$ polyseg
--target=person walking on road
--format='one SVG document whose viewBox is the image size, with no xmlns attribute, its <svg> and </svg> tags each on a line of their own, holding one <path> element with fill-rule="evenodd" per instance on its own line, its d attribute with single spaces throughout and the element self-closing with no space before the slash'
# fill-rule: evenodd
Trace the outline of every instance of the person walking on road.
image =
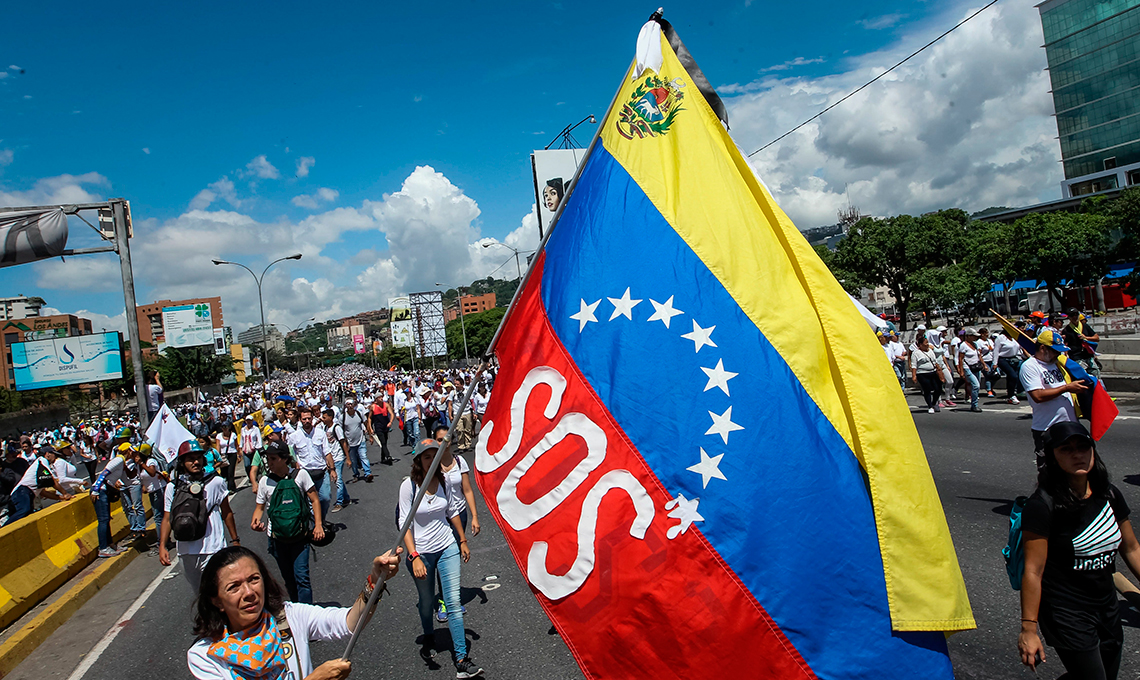
<svg viewBox="0 0 1140 680">
<path fill-rule="evenodd" d="M 939 359 L 931 348 L 928 338 L 924 335 L 920 335 L 910 354 L 910 370 L 913 382 L 920 386 L 927 406 L 928 413 L 940 412 L 940 406 L 942 395 L 943 380 L 939 367 Z"/>
<path fill-rule="evenodd" d="M 327 445 L 327 436 L 323 424 L 315 424 L 313 411 L 307 406 L 299 410 L 299 425 L 288 436 L 287 443 L 292 449 L 300 467 L 308 472 L 319 493 L 322 516 L 326 516 L 330 503 L 330 496 L 336 485 L 335 461 Z"/>
<path fill-rule="evenodd" d="M 372 435 L 377 443 L 381 450 L 381 463 L 391 466 L 394 462 L 388 447 L 388 435 L 395 421 L 395 411 L 383 393 L 378 392 L 376 398 L 370 406 L 371 415 Z"/>
<path fill-rule="evenodd" d="M 964 330 L 963 338 L 958 346 L 957 371 L 966 383 L 969 394 L 971 412 L 982 412 L 979 403 L 981 376 L 983 365 L 980 351 L 977 345 L 979 335 L 976 329 L 969 327 Z"/>
<path fill-rule="evenodd" d="M 425 486 L 426 490 L 409 529 L 403 538 L 408 555 L 409 566 L 418 594 L 418 608 L 423 634 L 420 656 L 426 661 L 430 660 L 435 643 L 432 619 L 435 602 L 436 572 L 440 573 L 445 603 L 450 613 L 448 627 L 451 634 L 457 679 L 481 676 L 484 671 L 473 663 L 468 655 L 460 597 L 460 563 L 470 560 L 470 553 L 459 516 L 458 503 L 450 496 L 444 472 L 438 468 L 433 478 L 425 479 L 440 443 L 432 439 L 424 439 L 416 445 L 410 477 L 404 479 L 399 490 L 398 520 L 401 527 L 411 511 L 412 502 L 420 486 Z"/>
<path fill-rule="evenodd" d="M 195 680 L 233 680 L 237 678 L 272 680 L 344 680 L 352 669 L 351 662 L 338 659 L 327 661 L 314 670 L 309 645 L 310 641 L 340 640 L 349 637 L 362 618 L 366 624 L 375 610 L 366 608 L 373 591 L 397 573 L 401 550 L 374 558 L 362 590 L 350 607 L 325 607 L 286 601 L 282 586 L 272 577 L 266 564 L 255 552 L 239 546 L 231 546 L 220 551 L 207 564 L 195 599 L 194 634 L 197 639 L 187 653 L 187 665 Z"/>
<path fill-rule="evenodd" d="M 263 457 L 267 472 L 258 490 L 250 528 L 256 531 L 265 531 L 268 537 L 268 552 L 277 562 L 291 601 L 312 604 L 313 597 L 309 566 L 309 538 L 320 542 L 324 537 L 323 522 L 318 493 L 311 479 L 305 470 L 294 467 L 288 447 L 279 442 L 274 442 L 266 450 Z M 310 535 L 308 521 L 311 514 L 314 520 Z"/>
<path fill-rule="evenodd" d="M 263 428 L 259 428 L 253 416 L 246 416 L 243 420 L 240 442 L 240 451 L 242 456 L 247 477 L 256 494 L 256 485 L 254 479 L 250 476 L 250 471 L 253 466 L 253 458 L 264 446 L 262 434 L 263 429 L 267 429 L 271 427 L 267 420 Z"/>
<path fill-rule="evenodd" d="M 1140 577 L 1140 547 L 1129 519 L 1129 508 L 1119 490 L 1110 483 L 1109 473 L 1088 431 L 1079 422 L 1061 421 L 1050 426 L 1045 435 L 1044 464 L 1038 478 L 1038 488 L 1026 503 L 1022 515 L 1024 570 L 1021 585 L 1021 631 L 1017 643 L 1022 662 L 1036 672 L 1036 665 L 1045 662 L 1045 652 L 1037 631 L 1056 652 L 1067 672 L 1064 678 L 1116 680 L 1122 655 L 1123 634 L 1114 577 L 1117 551 L 1135 576 Z"/>
<path fill-rule="evenodd" d="M 466 532 L 469 513 L 471 520 L 471 537 L 477 536 L 480 532 L 480 525 L 478 520 L 470 474 L 470 468 L 466 460 L 454 454 L 448 445 L 443 451 L 439 470 L 443 472 L 447 485 L 446 493 L 449 499 L 453 499 L 459 510 L 460 523 Z M 436 619 L 441 623 L 448 621 L 448 610 L 442 596 L 442 583 L 438 583 L 440 596 L 437 603 Z M 433 437 L 442 445 L 449 429 L 438 425 Z M 461 536 L 452 528 L 456 541 L 461 540 Z M 460 612 L 466 614 L 466 608 L 461 606 Z"/>
<path fill-rule="evenodd" d="M 349 450 L 342 426 L 334 421 L 335 416 L 332 409 L 326 409 L 322 414 L 322 421 L 327 437 L 326 447 L 332 456 L 336 475 L 335 494 L 330 490 L 330 495 L 334 495 L 333 502 L 329 512 L 334 513 L 338 512 L 351 503 L 351 499 L 347 491 L 343 469 Z"/>
<path fill-rule="evenodd" d="M 1069 394 L 1081 394 L 1089 388 L 1081 381 L 1066 383 L 1064 373 L 1057 364 L 1058 356 L 1069 349 L 1063 343 L 1059 332 L 1046 328 L 1036 336 L 1036 351 L 1034 355 L 1022 363 L 1019 374 L 1020 381 L 1029 396 L 1033 413 L 1031 429 L 1038 469 L 1044 465 L 1044 434 L 1054 423 L 1077 420 L 1073 402 Z"/>
<path fill-rule="evenodd" d="M 229 532 L 231 544 L 240 544 L 233 513 L 229 503 L 225 481 L 216 475 L 205 474 L 206 460 L 200 445 L 193 441 L 186 441 L 179 447 L 176 476 L 166 487 L 164 498 L 164 515 L 159 540 L 159 556 L 161 564 L 168 567 L 172 562 L 166 545 L 172 536 L 176 539 L 177 550 L 184 576 L 193 591 L 197 593 L 203 570 L 210 557 L 226 546 L 223 527 Z"/>
<path fill-rule="evenodd" d="M 232 423 L 228 420 L 221 424 L 221 429 L 216 438 L 216 444 L 219 457 L 225 464 L 224 476 L 227 483 L 228 491 L 232 493 L 237 491 L 237 486 L 235 481 L 236 465 L 238 454 L 238 436 L 234 433 Z"/>
<path fill-rule="evenodd" d="M 1000 370 L 1006 377 L 1006 397 L 1007 403 L 1015 405 L 1019 404 L 1017 394 L 1022 391 L 1019 374 L 1020 366 L 1025 353 L 1016 340 L 1011 337 L 1009 331 L 1003 328 L 1001 333 L 994 337 L 994 346 L 992 370 Z"/>
<path fill-rule="evenodd" d="M 347 454 L 352 470 L 354 480 L 364 479 L 368 483 L 373 483 L 373 475 L 371 471 L 371 464 L 367 451 L 367 439 L 371 437 L 373 433 L 372 423 L 367 410 L 359 406 L 355 396 L 350 394 L 345 402 L 343 411 L 339 417 L 339 422 L 344 432 L 344 436 L 347 442 Z"/>
</svg>

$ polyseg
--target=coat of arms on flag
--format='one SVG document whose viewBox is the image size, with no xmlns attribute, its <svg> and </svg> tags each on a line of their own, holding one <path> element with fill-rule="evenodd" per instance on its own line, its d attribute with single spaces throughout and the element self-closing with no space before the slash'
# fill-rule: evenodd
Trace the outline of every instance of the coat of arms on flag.
<svg viewBox="0 0 1140 680">
<path fill-rule="evenodd" d="M 888 365 L 871 359 L 882 352 L 853 303 L 760 182 L 727 133 L 723 106 L 669 24 L 655 15 L 642 30 L 634 61 L 502 326 L 496 350 L 501 366 L 476 451 L 477 482 L 532 590 L 589 678 L 718 677 L 726 675 L 769 678 L 951 678 L 944 632 L 975 626 L 944 515 L 913 421 Z"/>
</svg>

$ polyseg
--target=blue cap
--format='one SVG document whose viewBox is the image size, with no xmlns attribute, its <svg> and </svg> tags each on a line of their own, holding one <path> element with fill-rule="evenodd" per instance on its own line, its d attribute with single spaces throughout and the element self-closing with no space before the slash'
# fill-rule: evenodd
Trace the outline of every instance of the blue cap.
<svg viewBox="0 0 1140 680">
<path fill-rule="evenodd" d="M 1037 343 L 1051 348 L 1058 352 L 1067 352 L 1071 350 L 1064 344 L 1062 336 L 1057 332 L 1050 328 L 1044 328 L 1036 337 Z"/>
</svg>

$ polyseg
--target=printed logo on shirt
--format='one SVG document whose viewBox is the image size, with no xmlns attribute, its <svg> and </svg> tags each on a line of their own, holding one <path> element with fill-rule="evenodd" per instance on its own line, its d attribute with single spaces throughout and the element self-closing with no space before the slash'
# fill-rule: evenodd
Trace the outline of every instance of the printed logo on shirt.
<svg viewBox="0 0 1140 680">
<path fill-rule="evenodd" d="M 1064 373 L 1058 368 L 1043 368 L 1042 373 L 1042 380 L 1045 385 L 1052 386 L 1065 384 L 1065 380 Z"/>
<path fill-rule="evenodd" d="M 1109 502 L 1105 501 L 1104 507 L 1093 521 L 1077 536 L 1073 539 L 1074 559 L 1074 571 L 1090 571 L 1103 569 L 1112 564 L 1122 539 L 1118 524 Z"/>
</svg>

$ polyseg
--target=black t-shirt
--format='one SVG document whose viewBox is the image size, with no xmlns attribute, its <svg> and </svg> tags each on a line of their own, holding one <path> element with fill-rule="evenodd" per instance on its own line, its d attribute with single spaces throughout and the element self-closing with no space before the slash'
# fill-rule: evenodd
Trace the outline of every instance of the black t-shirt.
<svg viewBox="0 0 1140 680">
<path fill-rule="evenodd" d="M 1069 357 L 1076 359 L 1086 359 L 1092 356 L 1085 349 L 1085 341 L 1081 339 L 1081 335 L 1090 336 L 1095 332 L 1084 322 L 1079 322 L 1080 327 L 1079 334 L 1071 323 L 1066 324 L 1062 330 L 1062 336 L 1066 345 L 1070 348 Z"/>
<path fill-rule="evenodd" d="M 1113 582 L 1116 555 L 1121 542 L 1120 523 L 1128 519 L 1130 511 L 1118 488 L 1109 485 L 1109 499 L 1092 497 L 1079 502 L 1073 507 L 1065 508 L 1046 502 L 1039 488 L 1027 501 L 1022 517 L 1022 531 L 1048 537 L 1048 553 L 1042 581 L 1042 603 L 1080 610 L 1098 609 L 1116 604 L 1116 592 Z"/>
<path fill-rule="evenodd" d="M 30 464 L 27 460 L 21 457 L 17 456 L 12 462 L 0 460 L 0 469 L 10 469 L 16 472 L 19 477 L 23 476 L 27 470 Z"/>
</svg>

